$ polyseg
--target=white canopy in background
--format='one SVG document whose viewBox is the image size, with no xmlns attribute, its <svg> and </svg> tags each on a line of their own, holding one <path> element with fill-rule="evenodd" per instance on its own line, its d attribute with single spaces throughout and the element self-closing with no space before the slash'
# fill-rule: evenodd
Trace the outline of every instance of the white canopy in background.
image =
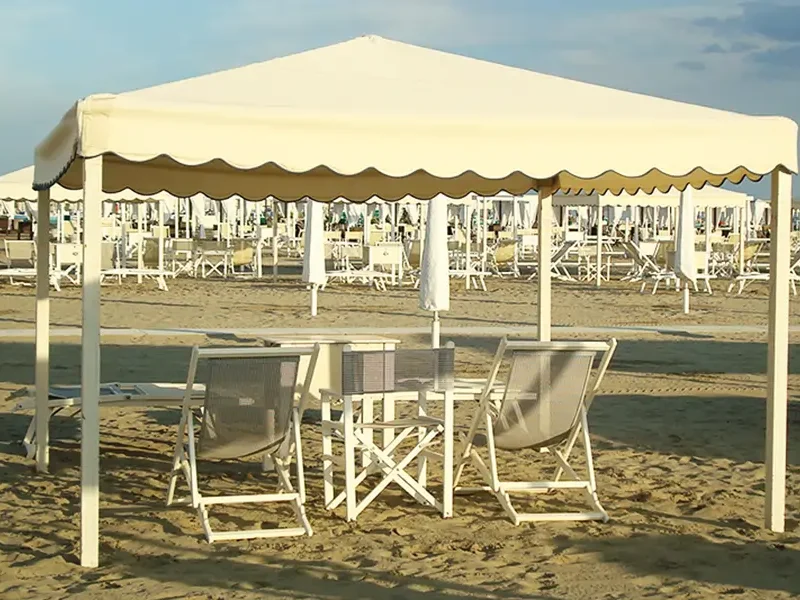
<svg viewBox="0 0 800 600">
<path fill-rule="evenodd" d="M 84 213 L 82 368 L 81 564 L 98 565 L 101 203 L 104 195 L 129 188 L 142 195 L 164 190 L 180 198 L 202 193 L 216 199 L 228 197 L 331 200 L 342 197 L 361 202 L 375 195 L 388 200 L 481 194 L 539 192 L 539 249 L 538 324 L 540 340 L 551 339 L 551 238 L 553 193 L 665 191 L 772 175 L 772 209 L 767 439 L 766 523 L 773 529 L 783 531 L 785 510 L 791 174 L 797 172 L 797 125 L 786 118 L 746 116 L 597 86 L 390 41 L 372 35 L 321 49 L 119 95 L 97 94 L 76 102 L 36 150 L 35 179 L 40 211 L 48 209 L 50 187 L 56 182 L 69 189 L 83 188 Z M 37 440 L 46 440 L 49 364 L 48 239 L 38 236 L 36 339 Z M 40 444 L 36 467 L 46 471 L 49 460 Z"/>
</svg>

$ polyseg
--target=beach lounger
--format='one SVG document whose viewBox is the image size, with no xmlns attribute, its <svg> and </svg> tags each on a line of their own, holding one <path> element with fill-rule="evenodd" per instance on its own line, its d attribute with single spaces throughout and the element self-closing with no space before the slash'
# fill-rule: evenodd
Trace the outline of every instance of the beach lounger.
<svg viewBox="0 0 800 600">
<path fill-rule="evenodd" d="M 588 427 L 587 414 L 616 348 L 616 341 L 602 342 L 552 342 L 510 341 L 504 338 L 498 348 L 482 395 L 457 459 L 454 483 L 456 493 L 487 491 L 494 495 L 516 526 L 524 521 L 545 520 L 607 520 L 608 516 L 598 499 Z M 545 481 L 501 481 L 498 466 L 498 449 L 517 456 L 522 449 L 532 449 L 554 457 L 557 467 L 553 477 Z M 558 490 L 580 490 L 592 510 L 577 512 L 547 512 L 525 513 L 519 511 L 512 502 L 511 495 L 551 492 Z M 503 398 L 499 403 L 492 401 L 490 394 L 507 355 L 510 361 Z M 458 487 L 466 465 L 472 463 L 485 484 L 478 487 Z M 570 456 L 579 438 L 584 449 L 585 475 L 579 475 L 570 463 Z M 602 358 L 593 376 L 593 365 L 598 354 Z"/>
<path fill-rule="evenodd" d="M 299 406 L 294 403 L 300 357 L 311 356 L 312 365 L 320 348 L 316 346 L 297 348 L 193 348 L 167 494 L 167 505 L 185 503 L 197 510 L 207 541 L 230 540 L 312 535 L 312 529 L 305 513 L 305 487 L 300 432 L 302 397 Z M 278 477 L 279 492 L 263 494 L 208 495 L 200 490 L 197 460 L 227 462 L 255 456 L 269 457 Z M 213 529 L 209 517 L 209 508 L 223 504 L 268 503 L 290 503 L 299 527 L 219 531 Z M 201 361 L 205 378 L 205 393 L 201 415 L 195 415 L 192 394 Z M 190 493 L 188 498 L 181 500 L 174 497 L 179 476 L 185 477 Z M 297 463 L 296 490 L 292 483 L 289 469 L 292 455 Z M 314 369 L 309 367 L 302 393 L 307 394 Z"/>
<path fill-rule="evenodd" d="M 551 256 L 551 272 L 553 277 L 561 280 L 574 281 L 574 279 L 566 268 L 563 263 L 565 259 L 571 251 L 577 247 L 579 243 L 577 240 L 571 240 L 563 243 Z M 528 281 L 537 277 L 538 270 L 538 266 L 536 270 L 528 277 Z"/>
<path fill-rule="evenodd" d="M 762 244 L 749 245 L 745 248 L 746 252 L 745 256 L 746 264 L 746 271 L 737 275 L 730 283 L 727 290 L 729 294 L 738 284 L 737 295 L 741 294 L 748 285 L 754 282 L 768 282 L 770 278 L 769 272 L 760 271 L 754 263 L 759 251 L 763 246 Z M 796 249 L 790 261 L 790 284 L 793 295 L 797 295 L 796 281 L 800 280 L 800 249 Z"/>
<path fill-rule="evenodd" d="M 184 383 L 104 383 L 100 389 L 100 407 L 179 407 L 183 405 L 185 387 Z M 82 402 L 80 385 L 63 385 L 49 388 L 49 397 L 47 405 L 47 414 L 48 430 L 50 420 L 53 416 L 63 411 L 69 411 L 74 416 L 80 414 Z M 13 411 L 28 411 L 35 410 L 35 387 L 25 387 L 13 393 L 11 397 L 17 399 Z M 34 458 L 36 450 L 35 427 L 35 416 L 29 424 L 22 442 L 28 458 Z M 201 386 L 196 386 L 193 390 L 193 399 L 201 401 L 205 389 Z"/>
<path fill-rule="evenodd" d="M 365 269 L 345 269 L 345 270 L 326 271 L 326 282 L 319 289 L 325 289 L 329 281 L 339 281 L 347 283 L 360 283 L 371 286 L 380 291 L 386 291 L 387 282 L 391 282 L 392 278 L 392 274 L 387 272 Z"/>
</svg>

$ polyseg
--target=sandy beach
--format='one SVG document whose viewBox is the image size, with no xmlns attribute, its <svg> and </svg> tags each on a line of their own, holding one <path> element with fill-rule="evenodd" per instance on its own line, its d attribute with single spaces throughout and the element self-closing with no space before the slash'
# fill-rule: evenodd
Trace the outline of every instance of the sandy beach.
<svg viewBox="0 0 800 600">
<path fill-rule="evenodd" d="M 0 330 L 20 330 L 0 343 L 0 509 L 6 520 L 0 535 L 0 597 L 5 599 L 84 598 L 455 598 L 550 599 L 609 598 L 791 598 L 800 593 L 800 354 L 791 353 L 787 532 L 779 535 L 763 530 L 766 344 L 767 302 L 767 285 L 757 284 L 740 296 L 728 296 L 720 280 L 713 295 L 693 294 L 691 315 L 682 315 L 679 293 L 639 294 L 636 284 L 611 283 L 598 290 L 589 285 L 556 283 L 553 289 L 554 338 L 606 339 L 612 332 L 592 334 L 569 328 L 613 327 L 621 345 L 589 416 L 601 499 L 612 520 L 608 523 L 558 523 L 512 526 L 494 499 L 484 495 L 456 498 L 454 519 L 444 520 L 392 487 L 353 523 L 346 523 L 340 510 L 330 514 L 321 507 L 320 436 L 316 425 L 303 425 L 309 495 L 307 509 L 316 534 L 312 538 L 208 544 L 191 509 L 163 507 L 178 410 L 107 410 L 101 414 L 101 568 L 86 571 L 78 566 L 80 441 L 77 418 L 54 418 L 51 474 L 37 476 L 19 444 L 31 416 L 12 412 L 11 391 L 33 382 L 33 342 L 20 331 L 33 328 L 33 289 L 0 284 Z M 279 280 L 169 281 L 170 292 L 158 292 L 152 282 L 103 287 L 102 327 L 138 330 L 104 338 L 101 375 L 104 381 L 183 381 L 192 344 L 260 344 L 257 334 L 186 335 L 180 329 L 248 330 L 271 328 L 370 327 L 377 333 L 399 327 L 428 327 L 430 316 L 417 308 L 417 292 L 409 287 L 380 292 L 359 287 L 335 285 L 321 293 L 319 317 L 309 318 L 308 293 L 292 276 Z M 458 374 L 484 377 L 499 337 L 456 332 L 448 328 L 536 327 L 536 283 L 492 278 L 487 292 L 463 290 L 463 281 L 452 282 L 452 310 L 443 315 L 444 337 L 456 343 Z M 64 336 L 53 340 L 52 382 L 77 383 L 80 379 L 80 339 Z M 52 324 L 55 328 L 80 327 L 80 289 L 66 287 L 52 296 Z M 212 490 L 259 489 L 259 466 L 253 461 L 236 472 L 208 479 Z M 511 477 L 535 477 L 545 463 L 536 453 L 501 456 Z M 271 508 L 219 509 L 219 515 L 236 523 L 270 523 L 281 516 Z M 423 346 L 426 334 L 400 335 L 403 346 Z M 800 325 L 800 301 L 791 299 L 791 325 Z M 473 406 L 463 403 L 457 409 L 457 421 L 465 422 Z M 143 330 L 174 330 L 156 335 Z"/>
</svg>

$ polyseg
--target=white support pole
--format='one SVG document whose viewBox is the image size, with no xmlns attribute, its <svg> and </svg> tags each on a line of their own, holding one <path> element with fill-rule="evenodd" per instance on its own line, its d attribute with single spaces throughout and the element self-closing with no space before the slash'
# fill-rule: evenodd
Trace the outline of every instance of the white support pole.
<svg viewBox="0 0 800 600">
<path fill-rule="evenodd" d="M 482 218 L 483 222 L 481 227 L 483 237 L 482 242 L 481 267 L 481 276 L 485 273 L 487 268 L 488 248 L 488 202 L 486 198 L 482 196 Z"/>
<path fill-rule="evenodd" d="M 684 281 L 682 291 L 682 305 L 684 314 L 689 314 L 690 310 L 690 284 L 688 281 Z"/>
<path fill-rule="evenodd" d="M 596 249 L 596 266 L 597 270 L 596 275 L 596 287 L 600 289 L 602 282 L 602 254 L 603 232 L 603 210 L 602 206 L 598 206 L 596 232 L 597 230 L 596 240 L 597 244 Z"/>
<path fill-rule="evenodd" d="M 440 324 L 439 311 L 434 311 L 433 316 L 431 327 L 431 348 L 435 349 L 440 348 Z"/>
<path fill-rule="evenodd" d="M 277 282 L 278 270 L 278 220 L 277 199 L 272 199 L 272 239 L 271 243 L 272 247 L 272 261 L 273 283 Z"/>
<path fill-rule="evenodd" d="M 467 206 L 466 233 L 465 258 L 465 271 L 466 289 L 469 290 L 471 285 L 470 281 L 471 271 L 471 262 L 472 264 L 471 254 L 472 218 L 472 202 L 475 197 L 469 198 Z"/>
<path fill-rule="evenodd" d="M 140 284 L 143 282 L 143 278 L 142 271 L 144 267 L 143 257 L 145 244 L 144 245 L 145 219 L 145 215 L 147 207 L 147 203 L 141 203 L 137 205 L 138 222 L 139 224 L 138 228 L 139 234 L 138 239 L 137 262 L 137 268 L 138 272 L 137 277 L 137 283 Z M 84 211 L 86 211 L 86 206 L 84 206 Z"/>
<path fill-rule="evenodd" d="M 84 216 L 83 255 L 82 352 L 81 394 L 82 402 L 81 455 L 81 566 L 96 567 L 99 563 L 99 407 L 100 373 L 101 238 L 102 156 L 84 159 L 83 172 Z"/>
<path fill-rule="evenodd" d="M 772 531 L 783 532 L 785 524 L 786 468 L 787 456 L 787 437 L 789 298 L 790 257 L 791 251 L 790 226 L 792 199 L 791 195 L 792 175 L 777 168 L 772 174 L 771 190 L 770 261 L 770 292 L 769 303 L 766 449 L 765 459 L 766 469 L 766 526 Z"/>
<path fill-rule="evenodd" d="M 36 285 L 35 336 L 36 349 L 35 378 L 35 402 L 36 468 L 38 472 L 47 473 L 49 466 L 48 398 L 49 394 L 49 327 L 50 323 L 49 280 L 50 189 L 38 191 L 38 209 L 39 221 L 36 240 L 37 256 L 36 266 L 37 272 Z M 63 209 L 60 205 L 59 210 L 62 215 Z"/>
<path fill-rule="evenodd" d="M 163 273 L 164 269 L 164 231 L 163 206 L 162 201 L 157 201 L 156 205 L 158 213 L 158 270 Z"/>
<path fill-rule="evenodd" d="M 311 316 L 316 318 L 318 311 L 318 284 L 311 284 Z"/>
<path fill-rule="evenodd" d="M 552 188 L 546 184 L 540 184 L 538 191 L 538 220 L 539 228 L 538 251 L 538 336 L 540 341 L 551 341 L 551 245 L 553 210 L 552 205 Z"/>
<path fill-rule="evenodd" d="M 518 200 L 516 196 L 512 195 L 512 233 L 514 253 L 513 256 L 513 266 L 515 277 L 518 272 L 518 241 L 517 243 L 518 235 Z"/>
</svg>

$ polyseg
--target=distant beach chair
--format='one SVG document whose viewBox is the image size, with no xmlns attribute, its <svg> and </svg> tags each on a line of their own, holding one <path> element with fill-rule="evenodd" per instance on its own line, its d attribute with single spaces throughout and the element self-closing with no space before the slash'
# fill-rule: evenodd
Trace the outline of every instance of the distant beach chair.
<svg viewBox="0 0 800 600">
<path fill-rule="evenodd" d="M 305 486 L 300 431 L 301 413 L 313 376 L 319 345 L 312 347 L 276 348 L 194 348 L 189 368 L 184 401 L 167 495 L 167 505 L 187 503 L 197 510 L 207 541 L 265 538 L 305 535 L 312 535 L 312 529 L 305 513 Z M 197 460 L 229 461 L 262 455 L 267 465 L 270 461 L 278 476 L 279 492 L 270 494 L 207 495 L 200 492 Z M 223 504 L 266 503 L 285 502 L 290 503 L 300 527 L 220 531 L 213 530 L 209 518 L 210 507 Z M 192 409 L 192 392 L 200 361 L 204 362 L 205 398 L 201 416 L 196 417 Z M 294 402 L 300 359 L 304 356 L 311 357 L 299 405 Z M 190 491 L 189 498 L 181 501 L 174 498 L 179 475 L 184 475 Z M 290 465 L 292 454 L 297 464 L 296 490 L 291 481 Z M 196 422 L 199 417 L 199 428 L 196 433 Z"/>
<path fill-rule="evenodd" d="M 27 240 L 9 240 L 4 240 L 5 260 L 5 269 L 0 269 L 0 277 L 7 276 L 11 285 L 31 285 L 36 278 L 36 254 L 35 241 Z M 27 281 L 19 281 L 20 278 Z"/>
<path fill-rule="evenodd" d="M 552 255 L 551 260 L 551 274 L 558 279 L 571 281 L 575 281 L 567 269 L 563 264 L 563 262 L 570 252 L 578 246 L 579 242 L 576 240 L 565 241 Z M 529 280 L 533 279 L 537 276 L 538 270 L 537 266 L 537 270 L 529 276 Z"/>
<path fill-rule="evenodd" d="M 456 493 L 487 491 L 494 495 L 516 526 L 523 521 L 548 520 L 609 520 L 598 498 L 588 426 L 587 413 L 603 379 L 616 347 L 616 339 L 605 342 L 550 342 L 512 341 L 502 338 L 469 430 L 457 459 L 454 483 Z M 553 478 L 545 481 L 508 482 L 500 479 L 497 463 L 497 449 L 515 453 L 525 449 L 537 450 L 555 457 L 557 467 Z M 592 511 L 520 513 L 513 505 L 510 495 L 517 493 L 542 493 L 557 490 L 581 490 Z M 459 482 L 468 463 L 472 463 L 486 484 L 479 487 L 458 487 Z M 511 357 L 502 400 L 493 401 L 491 395 L 507 354 Z M 583 445 L 586 475 L 580 476 L 568 461 L 579 438 Z M 599 354 L 601 360 L 592 377 L 594 361 Z M 485 447 L 488 463 L 477 451 Z"/>
</svg>

